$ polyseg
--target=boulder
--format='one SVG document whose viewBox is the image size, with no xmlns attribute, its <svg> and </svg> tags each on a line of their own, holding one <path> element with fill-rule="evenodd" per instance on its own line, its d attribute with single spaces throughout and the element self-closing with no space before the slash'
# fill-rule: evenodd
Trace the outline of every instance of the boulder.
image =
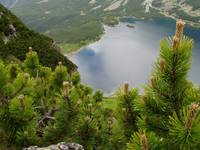
<svg viewBox="0 0 200 150">
<path fill-rule="evenodd" d="M 63 143 L 59 143 L 56 145 L 51 145 L 47 147 L 44 147 L 32 146 L 28 148 L 24 148 L 23 150 L 84 150 L 83 146 L 80 145 L 76 143 L 69 143 L 61 142 Z"/>
</svg>

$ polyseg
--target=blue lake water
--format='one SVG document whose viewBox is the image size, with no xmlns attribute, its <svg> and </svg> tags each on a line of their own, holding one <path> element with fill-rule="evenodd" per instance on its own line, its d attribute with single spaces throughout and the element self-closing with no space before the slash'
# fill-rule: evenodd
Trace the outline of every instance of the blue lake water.
<svg viewBox="0 0 200 150">
<path fill-rule="evenodd" d="M 96 89 L 100 89 L 107 93 L 111 93 L 117 88 L 123 85 L 124 81 L 129 81 L 132 87 L 138 87 L 142 92 L 142 87 L 149 79 L 152 70 L 152 66 L 159 54 L 159 43 L 160 39 L 166 37 L 174 35 L 175 29 L 175 21 L 170 20 L 166 19 L 156 20 L 144 20 L 128 19 L 124 19 L 118 26 L 112 27 L 105 26 L 105 33 L 100 40 L 83 48 L 79 53 L 77 53 L 71 57 L 71 60 L 78 65 L 81 76 L 82 82 Z M 189 75 L 189 79 L 193 81 L 197 84 L 200 84 L 200 30 L 187 26 L 184 33 L 188 36 L 194 39 L 195 45 L 193 51 L 193 65 Z M 131 23 L 136 28 L 130 28 L 126 26 Z"/>
</svg>

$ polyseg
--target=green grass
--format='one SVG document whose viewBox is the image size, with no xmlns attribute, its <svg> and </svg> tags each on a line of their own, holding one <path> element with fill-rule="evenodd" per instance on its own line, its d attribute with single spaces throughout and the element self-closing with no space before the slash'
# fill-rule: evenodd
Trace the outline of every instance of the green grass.
<svg viewBox="0 0 200 150">
<path fill-rule="evenodd" d="M 118 102 L 116 97 L 104 97 L 103 101 L 102 102 L 103 107 L 109 109 L 110 109 L 114 111 L 116 111 L 118 106 Z"/>
<path fill-rule="evenodd" d="M 68 54 L 74 51 L 76 51 L 85 45 L 81 44 L 82 43 L 62 43 L 60 44 L 59 45 L 61 49 L 61 52 L 64 54 Z"/>
<path fill-rule="evenodd" d="M 82 41 L 73 43 L 64 43 L 64 42 L 59 44 L 60 48 L 61 48 L 61 52 L 64 54 L 69 54 L 80 49 L 81 48 L 91 43 L 95 42 L 95 40 L 84 40 L 86 41 Z"/>
<path fill-rule="evenodd" d="M 119 101 L 118 102 L 117 97 L 104 97 L 102 103 L 102 105 L 104 109 L 108 109 L 112 110 L 113 114 L 114 120 L 112 127 L 113 127 L 113 131 L 112 131 L 114 135 L 123 135 L 123 126 L 121 122 L 117 119 L 118 117 L 117 118 L 118 114 L 118 111 L 117 113 Z M 121 149 L 123 150 L 123 148 Z"/>
</svg>

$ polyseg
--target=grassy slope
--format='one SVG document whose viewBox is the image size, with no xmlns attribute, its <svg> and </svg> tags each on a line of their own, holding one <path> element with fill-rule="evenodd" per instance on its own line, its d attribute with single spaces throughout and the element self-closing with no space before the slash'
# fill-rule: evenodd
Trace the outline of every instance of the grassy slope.
<svg viewBox="0 0 200 150">
<path fill-rule="evenodd" d="M 102 102 L 102 106 L 103 104 L 104 108 L 107 108 L 115 111 L 116 110 L 118 105 L 118 100 L 117 102 L 116 97 L 104 97 L 103 101 Z"/>
<path fill-rule="evenodd" d="M 28 29 L 20 20 L 9 11 L 1 5 L 0 6 L 0 12 L 3 12 L 4 14 L 0 19 L 0 56 L 4 58 L 6 58 L 11 55 L 12 55 L 21 60 L 23 60 L 25 57 L 26 52 L 28 51 L 28 47 L 32 45 L 33 49 L 37 51 L 40 58 L 42 64 L 46 66 L 55 67 L 59 61 L 62 61 L 69 69 L 69 71 L 76 69 L 76 67 L 72 62 L 62 55 L 54 45 L 54 44 L 53 40 L 45 36 Z M 5 44 L 3 40 L 6 35 L 8 38 L 9 32 L 9 26 L 11 23 L 16 29 L 16 33 L 17 37 L 13 36 L 7 44 Z"/>
<path fill-rule="evenodd" d="M 115 131 L 114 135 L 115 133 L 115 135 L 119 134 L 119 135 L 123 134 L 123 129 L 122 125 L 119 120 L 115 119 L 118 118 L 118 111 L 119 107 L 118 106 L 119 102 L 117 98 L 118 97 L 104 97 L 103 101 L 102 102 L 103 107 L 106 109 L 112 110 L 114 117 L 115 118 L 113 124 L 113 131 Z"/>
</svg>

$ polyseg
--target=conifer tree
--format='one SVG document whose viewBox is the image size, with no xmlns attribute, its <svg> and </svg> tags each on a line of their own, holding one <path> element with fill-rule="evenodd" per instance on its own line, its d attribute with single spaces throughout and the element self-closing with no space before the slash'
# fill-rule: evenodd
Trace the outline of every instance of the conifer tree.
<svg viewBox="0 0 200 150">
<path fill-rule="evenodd" d="M 1 93 L 0 102 L 0 138 L 4 140 L 0 144 L 1 146 L 4 141 L 4 145 L 14 145 L 20 148 L 36 144 L 38 145 L 51 144 L 56 141 L 58 142 L 66 140 L 74 142 L 77 137 L 75 135 L 76 127 L 81 124 L 82 119 L 86 113 L 89 115 L 88 109 L 89 106 L 93 105 L 92 102 L 86 101 L 87 97 L 91 97 L 92 92 L 91 88 L 85 86 L 80 83 L 80 75 L 77 73 L 69 75 L 65 66 L 63 66 L 61 61 L 53 72 L 50 68 L 41 66 L 36 52 L 32 51 L 30 47 L 25 60 L 22 64 L 5 64 L 0 60 L 0 95 Z M 93 146 L 94 142 L 88 140 L 88 144 Z M 82 102 L 85 105 L 81 105 Z"/>
<path fill-rule="evenodd" d="M 162 40 L 160 44 L 161 51 L 160 52 L 160 57 L 154 66 L 153 73 L 149 84 L 145 86 L 144 93 L 142 97 L 144 104 L 144 111 L 146 114 L 145 118 L 147 127 L 152 130 L 160 134 L 164 135 L 168 133 L 168 128 L 169 118 L 175 112 L 178 117 L 180 116 L 180 110 L 185 103 L 187 103 L 188 97 L 189 95 L 187 93 L 192 87 L 191 83 L 187 81 L 187 75 L 191 65 L 191 52 L 193 44 L 192 40 L 182 36 L 183 32 L 184 22 L 178 20 L 177 25 L 177 29 L 176 34 L 172 40 L 171 38 Z"/>
<path fill-rule="evenodd" d="M 146 141 L 149 141 L 147 145 L 142 142 L 143 137 L 141 132 L 135 133 L 133 136 L 132 140 L 128 145 L 128 150 L 137 149 L 145 149 L 143 150 L 152 149 L 167 149 L 187 150 L 198 149 L 199 143 L 196 139 L 200 138 L 199 133 L 200 132 L 198 107 L 199 109 L 198 100 L 198 91 L 188 79 L 187 80 L 189 70 L 191 66 L 192 54 L 193 41 L 187 37 L 183 36 L 183 31 L 185 23 L 181 20 L 176 22 L 176 32 L 174 37 L 162 40 L 160 44 L 160 56 L 156 63 L 154 67 L 152 76 L 150 80 L 150 83 L 145 86 L 144 93 L 141 100 L 137 101 L 136 105 L 138 109 L 143 114 L 140 120 L 138 125 L 143 133 L 146 129 Z"/>
<path fill-rule="evenodd" d="M 74 122 L 77 121 L 78 113 L 76 104 L 71 97 L 70 90 L 70 85 L 68 81 L 64 81 L 63 84 L 62 95 L 58 95 L 56 99 L 56 106 L 55 110 L 56 110 L 55 114 L 50 114 L 53 115 L 53 123 L 48 125 L 46 129 L 45 130 L 44 136 L 45 140 L 48 144 L 49 141 L 50 143 L 54 142 L 58 141 L 56 142 L 62 141 L 63 138 L 68 137 L 68 140 L 71 140 L 70 136 L 71 137 L 73 133 Z"/>
<path fill-rule="evenodd" d="M 30 79 L 30 75 L 28 73 L 24 73 L 18 64 L 13 64 L 13 63 L 6 65 L 2 62 L 0 62 L 0 89 L 1 96 L 0 97 L 0 133 L 5 141 L 1 141 L 6 145 L 10 145 L 14 144 L 19 147 L 28 145 L 36 143 L 37 139 L 36 134 L 36 127 L 37 119 L 36 121 L 37 114 L 35 111 L 32 98 L 34 90 L 34 81 Z"/>
<path fill-rule="evenodd" d="M 61 62 L 59 62 L 58 65 L 55 70 L 52 76 L 51 82 L 52 82 L 51 84 L 52 88 L 56 90 L 60 90 L 60 87 L 61 89 L 64 81 L 68 81 L 69 80 L 69 76 L 67 70 L 67 68 L 61 64 L 63 63 Z"/>
<path fill-rule="evenodd" d="M 129 83 L 127 82 L 125 82 L 124 87 L 124 91 L 119 91 L 117 94 L 119 103 L 117 117 L 122 125 L 124 130 L 124 136 L 127 140 L 128 139 L 130 138 L 133 131 L 137 131 L 137 124 L 136 124 L 138 116 L 139 115 L 137 110 L 135 108 L 135 101 L 139 98 L 138 94 L 138 90 L 136 89 L 129 90 Z"/>
<path fill-rule="evenodd" d="M 197 103 L 193 103 L 189 106 L 185 107 L 183 107 L 181 111 L 180 117 L 179 119 L 175 113 L 171 118 L 170 116 L 170 122 L 169 135 L 171 147 L 174 149 L 181 150 L 195 150 L 199 149 L 200 143 L 199 139 L 200 137 L 200 117 L 199 104 Z"/>
<path fill-rule="evenodd" d="M 18 98 L 12 100 L 9 106 L 10 120 L 11 122 L 13 123 L 9 125 L 11 131 L 10 136 L 12 136 L 8 139 L 16 138 L 15 140 L 17 144 L 19 147 L 24 146 L 32 145 L 37 143 L 36 128 L 37 123 L 36 116 L 37 115 L 35 111 L 33 106 L 33 102 L 31 98 L 29 97 L 24 97 L 24 95 L 19 95 Z"/>
<path fill-rule="evenodd" d="M 39 59 L 37 53 L 38 52 L 33 51 L 31 46 L 30 48 L 29 46 L 29 51 L 26 55 L 26 58 L 24 62 L 25 67 L 27 71 L 28 72 L 33 76 L 35 77 L 38 76 L 39 66 L 40 68 Z"/>
<path fill-rule="evenodd" d="M 93 101 L 91 97 L 91 96 L 87 95 L 89 96 L 84 97 L 78 104 L 81 110 L 79 111 L 80 115 L 77 126 L 76 127 L 76 134 L 78 142 L 82 144 L 87 149 L 92 150 L 94 146 L 95 140 L 95 136 L 96 138 L 98 128 L 97 125 L 97 121 L 95 115 L 95 109 Z"/>
<path fill-rule="evenodd" d="M 163 148 L 162 140 L 158 137 L 152 132 L 145 133 L 147 132 L 144 131 L 141 131 L 134 133 L 132 136 L 130 143 L 127 144 L 127 146 L 128 150 L 151 150 L 149 149 L 154 150 L 162 150 Z"/>
</svg>

